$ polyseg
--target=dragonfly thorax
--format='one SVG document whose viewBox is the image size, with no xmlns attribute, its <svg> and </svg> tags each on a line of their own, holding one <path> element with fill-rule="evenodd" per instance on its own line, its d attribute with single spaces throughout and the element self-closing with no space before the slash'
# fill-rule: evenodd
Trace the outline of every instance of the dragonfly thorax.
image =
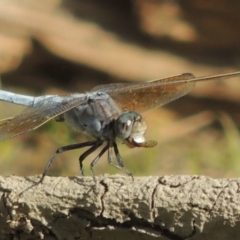
<svg viewBox="0 0 240 240">
<path fill-rule="evenodd" d="M 86 132 L 95 138 L 100 139 L 106 140 L 113 135 L 113 130 L 110 126 L 113 120 L 118 118 L 120 114 L 120 110 L 119 109 L 113 100 L 109 97 L 108 99 L 100 99 L 88 102 L 87 104 L 79 106 L 65 113 L 64 114 L 64 118 L 70 126 L 79 131 L 84 131 Z"/>
</svg>

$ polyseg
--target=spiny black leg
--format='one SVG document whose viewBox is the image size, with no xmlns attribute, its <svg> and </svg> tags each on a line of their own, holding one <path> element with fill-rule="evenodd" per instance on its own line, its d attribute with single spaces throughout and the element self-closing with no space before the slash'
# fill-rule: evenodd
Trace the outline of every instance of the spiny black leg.
<svg viewBox="0 0 240 240">
<path fill-rule="evenodd" d="M 132 172 L 125 168 L 124 165 L 123 161 L 119 152 L 117 145 L 115 141 L 112 142 L 116 158 L 119 165 L 120 166 L 112 164 L 112 160 L 111 160 L 110 164 L 111 164 L 117 168 L 125 172 L 127 175 L 132 177 L 132 180 L 134 180 L 134 178 Z M 112 157 L 110 158 L 112 159 Z"/>
<path fill-rule="evenodd" d="M 118 164 L 120 165 L 115 165 L 113 162 L 113 158 L 112 147 L 110 147 L 108 153 L 108 163 L 113 166 L 121 170 L 122 170 L 122 167 L 124 167 L 122 163 L 122 165 Z"/>
<path fill-rule="evenodd" d="M 110 144 L 111 147 L 109 149 L 108 156 L 108 160 L 109 164 L 120 170 L 125 172 L 125 173 L 133 178 L 133 176 L 131 172 L 127 169 L 125 168 L 121 157 L 116 143 L 115 141 Z M 114 149 L 114 151 L 117 159 L 118 165 L 114 164 L 113 161 L 112 146 Z"/>
<path fill-rule="evenodd" d="M 92 144 L 93 146 L 82 154 L 79 158 L 79 162 L 81 174 L 84 176 L 84 173 L 83 162 L 86 157 L 93 152 L 99 147 L 103 144 L 103 141 L 99 140 L 95 141 L 94 140 L 94 145 Z"/>
<path fill-rule="evenodd" d="M 117 158 L 117 163 L 118 161 L 119 166 L 123 168 L 124 166 L 124 164 L 118 149 L 118 147 L 115 141 L 113 142 L 113 146 L 116 158 Z"/>
<path fill-rule="evenodd" d="M 36 182 L 27 188 L 23 190 L 23 191 L 18 194 L 21 195 L 25 192 L 32 188 L 32 187 L 36 186 L 41 183 L 43 182 L 44 178 L 46 175 L 47 171 L 48 171 L 50 166 L 54 160 L 57 155 L 64 152 L 71 150 L 82 148 L 88 146 L 92 146 L 97 141 L 88 141 L 90 142 L 79 143 L 65 146 L 58 148 L 55 152 L 51 157 L 47 164 L 39 181 Z"/>
<path fill-rule="evenodd" d="M 46 174 L 49 169 L 49 168 L 56 156 L 57 155 L 64 152 L 72 150 L 81 148 L 89 146 L 92 146 L 97 141 L 91 141 L 87 142 L 80 143 L 69 145 L 62 147 L 61 147 L 58 149 L 56 151 L 52 156 L 48 162 L 46 167 L 45 167 L 44 171 L 40 180 L 42 182 L 44 177 L 45 177 Z"/>
<path fill-rule="evenodd" d="M 90 167 L 94 181 L 96 182 L 95 174 L 94 173 L 93 168 L 94 166 L 105 152 L 106 152 L 109 147 L 109 143 L 107 143 L 107 144 L 101 151 L 97 156 L 98 157 L 94 157 L 96 158 L 91 162 Z"/>
</svg>

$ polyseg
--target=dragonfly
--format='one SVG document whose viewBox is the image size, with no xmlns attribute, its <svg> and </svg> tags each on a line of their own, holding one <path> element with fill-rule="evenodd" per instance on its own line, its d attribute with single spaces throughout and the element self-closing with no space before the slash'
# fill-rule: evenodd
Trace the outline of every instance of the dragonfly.
<svg viewBox="0 0 240 240">
<path fill-rule="evenodd" d="M 26 106 L 27 108 L 14 117 L 0 121 L 0 141 L 8 139 L 33 130 L 53 119 L 60 122 L 65 121 L 74 129 L 85 132 L 92 136 L 94 140 L 65 146 L 58 148 L 51 157 L 46 166 L 39 181 L 32 185 L 36 185 L 42 182 L 50 166 L 58 154 L 68 151 L 85 147 L 89 147 L 79 158 L 80 171 L 84 176 L 83 162 L 92 152 L 104 145 L 99 153 L 91 162 L 90 167 L 94 180 L 96 181 L 93 169 L 95 165 L 105 152 L 108 152 L 108 162 L 115 167 L 123 171 L 128 175 L 133 177 L 132 172 L 125 168 L 115 139 L 119 139 L 129 147 L 132 148 L 136 147 L 149 148 L 156 146 L 157 142 L 153 140 L 146 141 L 144 135 L 147 129 L 147 125 L 141 113 L 151 109 L 160 107 L 168 103 L 185 95 L 194 88 L 196 82 L 203 81 L 225 79 L 240 76 L 240 72 L 229 73 L 209 76 L 197 77 L 190 73 L 186 73 L 179 75 L 147 82 L 135 83 L 115 83 L 97 86 L 87 93 L 77 93 L 64 96 L 54 95 L 45 95 L 36 97 L 18 94 L 0 90 L 0 100 Z M 117 160 L 117 164 L 112 163 L 114 154 Z"/>
</svg>

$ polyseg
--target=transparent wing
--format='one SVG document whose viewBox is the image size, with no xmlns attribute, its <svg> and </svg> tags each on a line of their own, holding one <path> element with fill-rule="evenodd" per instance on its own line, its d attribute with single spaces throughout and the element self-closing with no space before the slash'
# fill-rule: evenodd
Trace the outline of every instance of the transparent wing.
<svg viewBox="0 0 240 240">
<path fill-rule="evenodd" d="M 82 95 L 84 97 L 77 97 L 75 98 L 71 96 L 62 97 L 63 101 L 59 102 L 54 101 L 54 96 L 48 99 L 48 103 L 44 100 L 38 103 L 38 106 L 31 108 L 26 109 L 18 115 L 12 118 L 6 119 L 0 121 L 0 141 L 17 136 L 17 135 L 31 131 L 37 128 L 50 120 L 67 111 L 82 104 L 86 103 L 87 98 Z"/>
<path fill-rule="evenodd" d="M 102 85 L 98 86 L 93 89 L 95 91 L 102 91 L 108 93 L 111 97 L 118 105 L 121 109 L 125 110 L 142 112 L 150 109 L 159 107 L 168 103 L 174 100 L 183 96 L 193 89 L 195 83 L 199 81 L 203 81 L 228 78 L 240 76 L 240 72 L 235 72 L 233 73 L 223 74 L 211 76 L 201 77 L 194 77 L 194 75 L 187 73 L 180 75 L 172 77 L 157 80 L 149 82 L 139 83 L 118 83 L 114 84 Z"/>
</svg>

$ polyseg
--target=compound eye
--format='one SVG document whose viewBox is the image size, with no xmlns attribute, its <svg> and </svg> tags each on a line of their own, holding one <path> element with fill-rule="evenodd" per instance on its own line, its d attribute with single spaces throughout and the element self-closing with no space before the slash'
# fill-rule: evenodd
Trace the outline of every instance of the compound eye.
<svg viewBox="0 0 240 240">
<path fill-rule="evenodd" d="M 141 115 L 135 112 L 126 112 L 119 116 L 115 123 L 115 132 L 117 137 L 123 140 L 129 139 L 133 139 L 134 142 L 141 143 L 145 141 L 144 134 L 146 130 L 146 124 Z"/>
<path fill-rule="evenodd" d="M 126 112 L 119 116 L 119 117 L 116 121 L 114 126 L 115 130 L 116 137 L 117 137 L 123 140 L 123 141 L 127 146 L 131 148 L 138 147 L 150 148 L 156 146 L 157 142 L 152 140 L 150 141 L 145 141 L 144 135 L 147 128 L 147 126 L 144 120 L 140 114 L 136 112 Z"/>
<path fill-rule="evenodd" d="M 117 137 L 123 140 L 129 137 L 131 133 L 132 129 L 133 121 L 130 116 L 126 113 L 124 113 L 116 120 L 115 125 L 115 133 Z"/>
</svg>

